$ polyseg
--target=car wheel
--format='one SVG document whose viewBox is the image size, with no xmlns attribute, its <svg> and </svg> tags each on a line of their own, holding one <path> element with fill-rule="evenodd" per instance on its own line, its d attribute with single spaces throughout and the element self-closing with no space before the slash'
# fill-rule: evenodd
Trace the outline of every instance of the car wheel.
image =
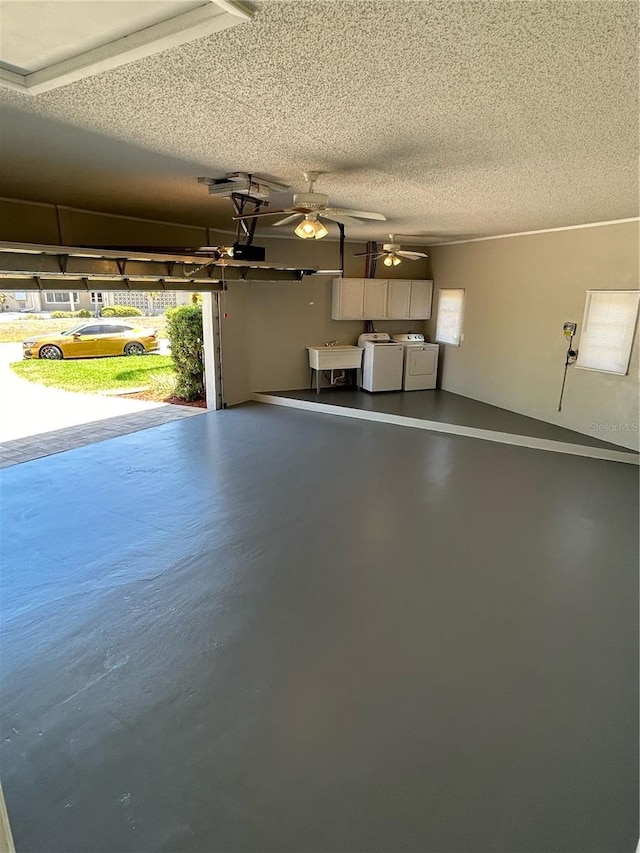
<svg viewBox="0 0 640 853">
<path fill-rule="evenodd" d="M 40 348 L 39 353 L 39 359 L 59 360 L 63 359 L 63 354 L 60 348 L 54 345 L 45 345 Z"/>
<path fill-rule="evenodd" d="M 125 345 L 124 350 L 125 355 L 132 356 L 137 355 L 141 355 L 145 353 L 145 348 L 141 343 L 135 342 L 130 342 Z"/>
</svg>

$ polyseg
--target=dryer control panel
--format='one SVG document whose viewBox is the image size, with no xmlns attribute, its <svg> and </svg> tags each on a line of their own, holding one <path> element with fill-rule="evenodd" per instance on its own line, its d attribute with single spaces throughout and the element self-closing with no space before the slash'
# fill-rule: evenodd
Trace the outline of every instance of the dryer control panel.
<svg viewBox="0 0 640 853">
<path fill-rule="evenodd" d="M 415 333 L 403 333 L 401 334 L 393 335 L 392 340 L 399 343 L 424 343 L 425 339 L 423 334 Z"/>
</svg>

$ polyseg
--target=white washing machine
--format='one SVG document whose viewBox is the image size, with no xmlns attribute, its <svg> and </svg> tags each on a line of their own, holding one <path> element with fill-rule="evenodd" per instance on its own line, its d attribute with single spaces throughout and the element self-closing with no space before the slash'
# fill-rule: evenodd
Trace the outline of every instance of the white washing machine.
<svg viewBox="0 0 640 853">
<path fill-rule="evenodd" d="M 358 339 L 358 346 L 364 348 L 362 370 L 362 382 L 361 387 L 365 390 L 372 392 L 402 390 L 402 380 L 404 347 L 401 343 L 393 342 L 387 333 L 362 333 Z"/>
<path fill-rule="evenodd" d="M 412 333 L 393 335 L 393 341 L 403 344 L 404 352 L 403 381 L 402 386 L 404 390 L 420 390 L 435 389 L 437 381 L 437 369 L 439 348 L 438 344 L 426 343 L 422 334 Z"/>
</svg>

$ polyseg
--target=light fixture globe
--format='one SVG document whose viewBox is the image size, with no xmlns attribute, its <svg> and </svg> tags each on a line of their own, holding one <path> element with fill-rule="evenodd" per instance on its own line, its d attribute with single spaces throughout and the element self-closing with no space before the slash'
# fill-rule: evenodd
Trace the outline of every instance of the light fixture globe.
<svg viewBox="0 0 640 853">
<path fill-rule="evenodd" d="M 390 253 L 385 257 L 383 261 L 384 265 L 389 266 L 387 267 L 396 266 L 401 263 L 401 259 L 394 253 Z"/>
<path fill-rule="evenodd" d="M 329 233 L 328 230 L 321 221 L 317 220 L 316 223 L 316 227 L 315 238 L 320 239 L 324 237 Z"/>
<path fill-rule="evenodd" d="M 314 220 L 308 216 L 301 221 L 295 229 L 294 232 L 297 236 L 303 239 L 315 238 L 315 225 Z"/>
<path fill-rule="evenodd" d="M 293 232 L 302 239 L 320 239 L 327 235 L 328 231 L 324 225 L 318 220 L 316 214 L 308 214 L 298 225 Z"/>
</svg>

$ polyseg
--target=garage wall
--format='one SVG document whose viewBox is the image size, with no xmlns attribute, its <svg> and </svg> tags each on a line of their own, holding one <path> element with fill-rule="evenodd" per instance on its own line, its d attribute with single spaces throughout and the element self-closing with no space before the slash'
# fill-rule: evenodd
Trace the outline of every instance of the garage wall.
<svg viewBox="0 0 640 853">
<path fill-rule="evenodd" d="M 324 278 L 305 278 L 301 283 L 247 284 L 231 283 L 227 292 L 222 296 L 223 310 L 229 317 L 222 319 L 222 345 L 226 402 L 231 405 L 247 399 L 252 391 L 269 391 L 308 388 L 309 378 L 307 345 L 320 345 L 335 340 L 341 344 L 355 344 L 359 335 L 364 331 L 364 323 L 357 321 L 331 321 L 331 280 Z M 424 332 L 424 321 L 395 321 L 391 322 L 376 322 L 376 328 L 391 333 L 409 331 Z"/>
<path fill-rule="evenodd" d="M 627 377 L 569 368 L 562 412 L 557 412 L 566 348 L 562 329 L 564 321 L 576 321 L 581 331 L 586 289 L 638 289 L 639 230 L 637 221 L 616 224 L 431 248 L 430 253 L 435 286 L 433 319 L 436 315 L 438 288 L 466 288 L 464 339 L 460 347 L 441 346 L 441 384 L 444 389 L 546 421 L 629 448 L 638 449 L 639 371 L 639 349 L 637 332 Z M 435 318 L 428 322 L 429 333 L 435 336 Z"/>
<path fill-rule="evenodd" d="M 300 282 L 263 283 L 259 282 L 230 282 L 228 291 L 222 296 L 222 333 L 222 348 L 225 400 L 229 406 L 249 399 L 251 392 L 300 389 L 308 387 L 309 381 L 307 345 L 319 345 L 335 340 L 341 344 L 355 344 L 359 334 L 364 331 L 364 323 L 357 321 L 335 321 L 331 319 L 331 277 L 306 277 Z M 307 264 L 322 269 L 339 268 L 339 243 L 325 240 L 317 242 L 261 237 L 256 241 L 266 248 L 268 261 L 275 263 Z M 391 270 L 381 264 L 376 273 L 383 278 L 428 278 L 427 261 L 404 263 Z M 364 260 L 353 256 L 355 252 L 365 251 L 365 243 L 347 243 L 345 249 L 345 274 L 349 277 L 364 276 Z M 409 331 L 425 332 L 424 321 L 376 322 L 376 328 L 391 333 Z M 229 236 L 212 232 L 214 243 L 225 243 Z"/>
</svg>

